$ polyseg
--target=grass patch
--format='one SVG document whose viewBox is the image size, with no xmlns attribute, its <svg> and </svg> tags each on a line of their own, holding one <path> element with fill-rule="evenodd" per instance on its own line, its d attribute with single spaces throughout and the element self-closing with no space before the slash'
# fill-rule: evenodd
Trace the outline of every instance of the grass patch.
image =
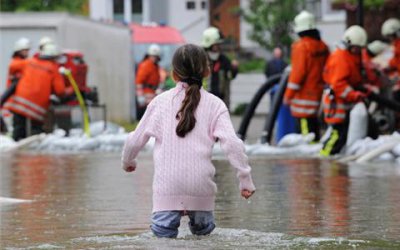
<svg viewBox="0 0 400 250">
<path fill-rule="evenodd" d="M 242 61 L 240 61 L 239 66 L 239 72 L 242 73 L 261 73 L 264 71 L 266 63 L 264 59 L 260 58 L 253 58 L 248 60 Z"/>
<path fill-rule="evenodd" d="M 233 115 L 237 115 L 239 116 L 243 115 L 246 109 L 249 104 L 250 103 L 241 103 L 237 105 L 234 109 L 232 113 Z"/>
</svg>

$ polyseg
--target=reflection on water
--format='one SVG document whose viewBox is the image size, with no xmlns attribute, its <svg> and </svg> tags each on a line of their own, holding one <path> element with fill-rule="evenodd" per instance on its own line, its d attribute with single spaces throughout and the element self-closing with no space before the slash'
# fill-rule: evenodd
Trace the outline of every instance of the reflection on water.
<svg viewBox="0 0 400 250">
<path fill-rule="evenodd" d="M 149 232 L 149 221 L 151 206 L 152 161 L 149 155 L 141 155 L 138 170 L 132 174 L 125 173 L 120 169 L 119 154 L 90 153 L 75 155 L 47 155 L 28 153 L 20 153 L 13 155 L 1 155 L 0 196 L 30 200 L 34 202 L 9 205 L 1 205 L 1 246 L 8 248 L 72 248 L 77 249 L 110 247 L 131 248 L 204 248 L 211 245 L 218 248 L 237 247 L 303 248 L 308 247 L 356 246 L 400 248 L 400 175 L 398 167 L 389 165 L 373 166 L 342 165 L 334 162 L 306 159 L 268 159 L 258 158 L 250 159 L 257 188 L 256 194 L 248 201 L 241 199 L 235 174 L 225 161 L 216 159 L 218 192 L 215 214 L 218 229 L 209 237 L 195 237 L 191 236 L 184 221 L 178 240 L 157 240 Z"/>
</svg>

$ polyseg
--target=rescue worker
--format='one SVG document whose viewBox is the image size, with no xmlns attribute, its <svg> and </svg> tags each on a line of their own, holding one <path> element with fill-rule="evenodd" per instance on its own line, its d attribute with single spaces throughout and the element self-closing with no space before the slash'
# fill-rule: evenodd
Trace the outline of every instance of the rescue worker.
<svg viewBox="0 0 400 250">
<path fill-rule="evenodd" d="M 373 92 L 379 92 L 379 88 L 383 87 L 382 86 L 380 79 L 381 72 L 378 65 L 372 61 L 375 57 L 382 53 L 388 46 L 387 44 L 381 41 L 377 40 L 375 40 L 367 45 L 367 46 L 362 52 L 363 67 L 365 72 L 364 71 L 367 83 L 368 81 L 368 86 L 373 87 L 371 88 L 377 89 Z"/>
<path fill-rule="evenodd" d="M 8 99 L 15 91 L 16 85 L 21 77 L 29 55 L 30 45 L 30 41 L 25 37 L 19 39 L 15 42 L 14 47 L 12 58 L 8 70 L 8 75 L 6 85 L 6 90 L 1 97 L 1 107 Z M 11 130 L 12 118 L 12 114 L 6 109 L 2 109 L 0 119 L 0 131 L 5 133 Z"/>
<path fill-rule="evenodd" d="M 40 52 L 46 44 L 54 44 L 54 41 L 49 37 L 46 36 L 42 37 L 39 41 L 39 45 L 38 50 L 34 55 L 33 57 L 38 58 L 40 56 Z"/>
<path fill-rule="evenodd" d="M 39 51 L 41 51 L 46 44 L 54 43 L 53 39 L 52 39 L 49 37 L 45 36 L 41 38 L 39 42 Z"/>
<path fill-rule="evenodd" d="M 10 87 L 13 81 L 17 81 L 21 78 L 23 70 L 26 64 L 28 56 L 29 56 L 30 45 L 30 41 L 26 38 L 19 38 L 21 39 L 17 40 L 14 46 L 14 51 L 12 57 L 12 59 L 9 65 L 9 68 L 7 82 L 7 88 Z"/>
<path fill-rule="evenodd" d="M 329 89 L 324 95 L 323 99 L 324 115 L 325 122 L 332 127 L 332 131 L 329 137 L 324 143 L 323 147 L 319 153 L 323 156 L 327 156 L 339 153 L 346 142 L 349 123 L 349 113 L 353 105 L 367 97 L 367 94 L 353 89 L 362 84 L 361 65 L 361 52 L 367 41 L 367 33 L 362 27 L 355 25 L 348 28 L 344 33 L 342 38 L 343 46 L 338 48 L 329 57 L 323 73 L 323 79 L 329 85 Z"/>
<path fill-rule="evenodd" d="M 318 121 L 318 112 L 322 95 L 324 84 L 322 77 L 323 69 L 329 54 L 329 50 L 326 44 L 321 40 L 319 31 L 316 28 L 315 16 L 306 11 L 303 11 L 294 18 L 294 30 L 299 35 L 300 39 L 292 44 L 291 61 L 292 66 L 288 81 L 287 88 L 284 95 L 284 103 L 290 106 L 291 114 L 297 119 L 297 131 L 303 135 L 313 132 L 315 135 L 315 141 L 319 141 L 320 135 Z"/>
<path fill-rule="evenodd" d="M 230 81 L 235 78 L 238 72 L 238 63 L 236 60 L 230 61 L 221 51 L 220 45 L 223 41 L 220 32 L 217 28 L 213 27 L 209 27 L 203 32 L 202 41 L 202 46 L 206 51 L 209 57 L 211 70 L 211 74 L 209 78 L 209 82 L 208 86 L 210 93 L 215 95 L 222 99 L 228 108 L 229 110 L 230 100 Z"/>
<path fill-rule="evenodd" d="M 390 40 L 394 48 L 394 56 L 390 59 L 388 68 L 384 71 L 391 72 L 397 74 L 397 80 L 393 89 L 393 93 L 396 101 L 400 101 L 400 20 L 397 18 L 390 18 L 384 22 L 381 28 L 382 35 Z"/>
<path fill-rule="evenodd" d="M 145 111 L 147 106 L 150 102 L 155 96 L 160 83 L 160 78 L 159 67 L 158 62 L 160 61 L 161 49 L 157 44 L 153 44 L 149 46 L 147 53 L 147 57 L 139 64 L 137 68 L 136 79 L 136 91 L 137 99 L 136 97 L 137 105 L 137 119 L 141 119 Z"/>
<path fill-rule="evenodd" d="M 24 73 L 17 86 L 15 93 L 4 106 L 13 113 L 13 138 L 17 141 L 31 135 L 40 133 L 43 131 L 42 126 L 50 104 L 50 95 L 53 93 L 59 96 L 63 96 L 65 89 L 64 82 L 62 77 L 58 70 L 58 65 L 56 64 L 56 60 L 59 53 L 56 46 L 53 44 L 46 44 L 40 53 L 39 58 L 33 58 L 29 59 L 24 69 Z"/>
</svg>

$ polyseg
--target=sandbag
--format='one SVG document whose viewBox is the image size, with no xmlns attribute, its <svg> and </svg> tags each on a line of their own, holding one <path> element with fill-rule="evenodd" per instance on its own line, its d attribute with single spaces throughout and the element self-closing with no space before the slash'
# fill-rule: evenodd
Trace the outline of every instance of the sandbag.
<svg viewBox="0 0 400 250">
<path fill-rule="evenodd" d="M 298 134 L 290 134 L 286 135 L 279 141 L 278 146 L 279 147 L 291 147 L 299 145 L 309 144 L 311 142 L 315 139 L 315 135 L 314 133 L 310 133 L 306 135 Z"/>
<path fill-rule="evenodd" d="M 346 144 L 347 147 L 351 146 L 357 140 L 365 138 L 367 136 L 368 128 L 368 114 L 367 109 L 364 103 L 360 102 L 354 106 L 350 112 L 350 119 L 349 123 L 348 134 Z"/>
</svg>

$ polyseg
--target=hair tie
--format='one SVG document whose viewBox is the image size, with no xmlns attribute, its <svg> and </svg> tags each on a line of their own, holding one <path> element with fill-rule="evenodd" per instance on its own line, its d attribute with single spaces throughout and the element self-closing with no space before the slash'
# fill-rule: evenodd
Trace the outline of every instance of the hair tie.
<svg viewBox="0 0 400 250">
<path fill-rule="evenodd" d="M 191 76 L 189 77 L 184 79 L 181 81 L 185 82 L 190 85 L 196 84 L 197 85 L 200 87 L 202 86 L 202 78 L 193 76 Z"/>
</svg>

